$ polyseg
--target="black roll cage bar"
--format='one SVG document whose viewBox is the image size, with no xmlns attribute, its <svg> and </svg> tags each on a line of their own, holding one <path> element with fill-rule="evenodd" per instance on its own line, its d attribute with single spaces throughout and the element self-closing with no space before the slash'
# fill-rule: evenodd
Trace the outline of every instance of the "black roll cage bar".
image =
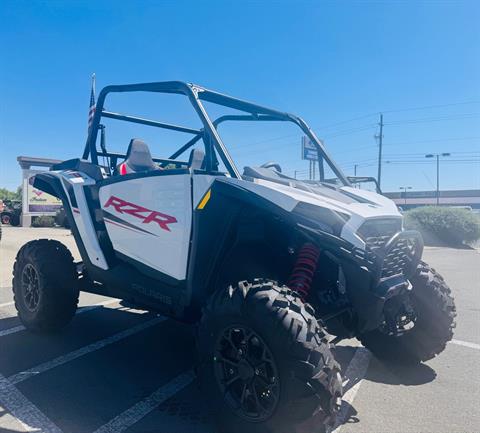
<svg viewBox="0 0 480 433">
<path fill-rule="evenodd" d="M 83 154 L 83 159 L 90 159 L 92 163 L 98 164 L 98 156 L 105 157 L 121 158 L 126 156 L 117 153 L 107 152 L 104 148 L 100 153 L 96 146 L 98 131 L 104 128 L 100 123 L 102 117 L 142 124 L 180 132 L 194 134 L 192 138 L 167 159 L 154 159 L 163 164 L 174 163 L 176 158 L 203 137 L 205 145 L 205 163 L 207 172 L 216 168 L 217 163 L 214 148 L 232 177 L 241 178 L 240 174 L 218 133 L 217 128 L 220 123 L 227 121 L 288 121 L 296 124 L 316 147 L 319 157 L 319 165 L 324 158 L 335 173 L 345 184 L 349 186 L 349 181 L 330 157 L 323 145 L 303 119 L 294 115 L 265 107 L 213 91 L 194 84 L 177 81 L 169 81 L 167 82 L 159 82 L 123 85 L 110 85 L 101 90 L 96 105 L 96 109 Z M 151 92 L 186 95 L 203 124 L 203 129 L 195 129 L 147 119 L 112 112 L 104 110 L 105 97 L 110 93 L 120 93 L 122 92 Z M 225 115 L 211 121 L 201 101 L 205 101 L 230 108 L 249 113 L 245 115 Z"/>
</svg>

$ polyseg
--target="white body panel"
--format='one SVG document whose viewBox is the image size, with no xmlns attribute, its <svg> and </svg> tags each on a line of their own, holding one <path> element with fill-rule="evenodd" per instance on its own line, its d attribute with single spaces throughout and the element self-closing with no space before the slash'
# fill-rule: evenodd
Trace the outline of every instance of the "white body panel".
<svg viewBox="0 0 480 433">
<path fill-rule="evenodd" d="M 75 171 L 65 171 L 63 172 L 53 172 L 53 174 L 57 174 L 60 178 L 70 205 L 76 226 L 79 232 L 89 259 L 92 264 L 107 271 L 108 267 L 104 254 L 100 247 L 95 229 L 93 225 L 83 189 L 83 186 L 94 185 L 95 181 L 85 174 Z M 73 190 L 77 206 L 73 206 L 70 197 L 66 188 L 66 183 L 70 184 Z"/>
<path fill-rule="evenodd" d="M 290 213 L 301 202 L 349 215 L 349 219 L 342 228 L 341 237 L 360 248 L 365 248 L 365 243 L 356 233 L 365 220 L 381 218 L 402 218 L 394 202 L 378 194 L 349 187 L 337 188 L 338 200 L 320 187 L 313 187 L 307 191 L 288 185 L 261 179 L 250 181 L 239 179 L 206 175 L 176 174 L 122 179 L 101 187 L 99 191 L 99 198 L 106 228 L 110 239 L 116 251 L 178 280 L 186 279 L 192 224 L 192 213 L 216 179 L 233 184 L 264 198 Z M 75 221 L 89 258 L 93 264 L 103 269 L 109 269 L 104 256 L 100 248 L 82 187 L 94 184 L 94 180 L 82 173 L 68 171 L 56 173 L 64 183 L 68 182 L 73 189 L 78 208 L 70 204 Z"/>
<path fill-rule="evenodd" d="M 189 174 L 179 175 L 143 177 L 114 183 L 101 187 L 99 193 L 101 206 L 103 211 L 106 228 L 115 250 L 152 268 L 179 280 L 185 279 L 187 266 L 192 220 L 191 185 L 191 178 Z"/>
</svg>

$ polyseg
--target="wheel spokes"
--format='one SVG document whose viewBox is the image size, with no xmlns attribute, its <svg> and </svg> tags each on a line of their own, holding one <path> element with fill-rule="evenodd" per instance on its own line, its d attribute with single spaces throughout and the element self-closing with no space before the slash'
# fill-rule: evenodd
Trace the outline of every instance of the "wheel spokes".
<svg viewBox="0 0 480 433">
<path fill-rule="evenodd" d="M 22 272 L 21 280 L 22 284 L 23 296 L 25 304 L 29 310 L 33 311 L 37 308 L 40 298 L 39 280 L 37 272 L 32 264 L 27 264 L 24 268 Z"/>
<path fill-rule="evenodd" d="M 243 326 L 233 326 L 223 331 L 217 342 L 217 346 L 214 357 L 215 363 L 215 372 L 222 392 L 226 400 L 238 414 L 242 417 L 257 421 L 268 418 L 275 408 L 279 398 L 278 376 L 276 367 L 271 353 L 261 338 L 250 328 Z"/>
</svg>

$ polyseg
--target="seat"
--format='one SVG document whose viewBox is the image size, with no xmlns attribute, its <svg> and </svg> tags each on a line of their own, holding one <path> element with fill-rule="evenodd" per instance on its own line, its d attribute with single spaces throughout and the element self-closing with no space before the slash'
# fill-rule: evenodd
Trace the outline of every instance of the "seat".
<svg viewBox="0 0 480 433">
<path fill-rule="evenodd" d="M 254 167 L 246 166 L 242 175 L 248 178 L 253 178 L 271 181 L 287 185 L 289 185 L 293 179 L 290 178 L 277 171 L 270 168 L 258 167 Z"/>
<path fill-rule="evenodd" d="M 192 170 L 195 170 L 204 169 L 204 164 L 205 154 L 202 150 L 194 148 L 191 152 L 189 157 L 188 164 L 188 168 Z"/>
<path fill-rule="evenodd" d="M 132 139 L 128 147 L 125 161 L 117 166 L 117 173 L 124 175 L 131 173 L 137 173 L 158 169 L 152 158 L 148 145 L 140 139 Z"/>
</svg>

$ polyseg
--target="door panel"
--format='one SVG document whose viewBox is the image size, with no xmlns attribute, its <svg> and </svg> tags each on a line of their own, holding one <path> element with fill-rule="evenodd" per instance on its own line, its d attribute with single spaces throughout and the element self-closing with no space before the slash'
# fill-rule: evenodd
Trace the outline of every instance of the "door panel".
<svg viewBox="0 0 480 433">
<path fill-rule="evenodd" d="M 136 178 L 124 180 L 106 185 L 100 188 L 99 193 L 103 216 L 108 233 L 115 250 L 156 270 L 180 280 L 185 280 L 190 239 L 192 213 L 191 190 L 191 178 L 189 174 L 178 174 Z"/>
</svg>

